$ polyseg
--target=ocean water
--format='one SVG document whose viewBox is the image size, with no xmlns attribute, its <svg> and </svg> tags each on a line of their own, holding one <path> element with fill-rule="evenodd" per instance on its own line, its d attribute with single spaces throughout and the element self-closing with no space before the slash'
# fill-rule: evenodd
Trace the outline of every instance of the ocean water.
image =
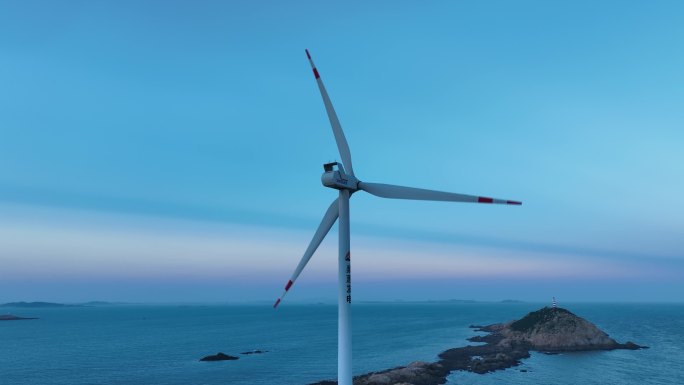
<svg viewBox="0 0 684 385">
<path fill-rule="evenodd" d="M 39 317 L 39 321 L 0 321 L 0 385 L 53 384 L 57 385 L 112 384 L 299 385 L 336 377 L 336 307 L 332 305 L 300 305 L 284 304 L 275 312 L 269 304 L 259 305 L 187 306 L 165 305 L 125 305 L 88 307 L 27 309 L 0 308 L 0 313 Z M 534 354 L 519 367 L 484 375 L 460 372 L 451 373 L 448 384 L 684 384 L 684 305 L 622 304 L 564 304 L 566 308 L 593 322 L 620 342 L 630 340 L 652 348 L 636 351 L 590 352 L 554 355 Z M 436 360 L 437 354 L 448 348 L 468 345 L 466 338 L 476 334 L 467 325 L 493 323 L 522 317 L 528 312 L 540 308 L 541 304 L 446 303 L 398 304 L 353 304 L 353 349 L 355 374 L 403 365 L 416 360 Z M 269 350 L 264 354 L 241 356 L 238 361 L 198 362 L 199 358 L 219 351 L 233 355 L 254 349 Z"/>
</svg>

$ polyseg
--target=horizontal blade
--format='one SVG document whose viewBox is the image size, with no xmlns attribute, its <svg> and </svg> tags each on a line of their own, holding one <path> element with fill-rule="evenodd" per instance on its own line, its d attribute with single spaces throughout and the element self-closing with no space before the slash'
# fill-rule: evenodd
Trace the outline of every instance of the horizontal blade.
<svg viewBox="0 0 684 385">
<path fill-rule="evenodd" d="M 461 202 L 498 204 L 521 205 L 523 202 L 508 200 L 491 198 L 487 197 L 446 192 L 407 187 L 386 184 L 359 182 L 358 188 L 374 195 L 385 198 L 398 199 Z"/>
<path fill-rule="evenodd" d="M 340 123 L 328 94 L 324 86 L 317 69 L 314 64 L 308 50 L 305 50 L 319 88 L 324 104 L 328 116 L 342 161 L 346 172 L 354 176 L 350 150 L 345 136 Z"/>
<path fill-rule="evenodd" d="M 338 199 L 335 199 L 330 206 L 324 216 L 309 245 L 291 277 L 287 283 L 284 291 L 280 298 L 275 303 L 273 307 L 277 307 L 280 302 L 296 280 L 315 252 L 337 219 L 339 214 L 339 206 Z"/>
</svg>

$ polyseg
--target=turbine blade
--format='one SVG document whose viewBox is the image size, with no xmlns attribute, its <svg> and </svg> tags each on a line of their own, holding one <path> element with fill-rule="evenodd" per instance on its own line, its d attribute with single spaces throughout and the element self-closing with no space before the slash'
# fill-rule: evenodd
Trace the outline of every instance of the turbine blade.
<svg viewBox="0 0 684 385">
<path fill-rule="evenodd" d="M 360 182 L 359 181 L 358 188 L 374 195 L 385 198 L 398 199 L 462 202 L 497 204 L 520 205 L 523 202 L 508 200 L 491 198 L 487 197 L 454 193 L 415 188 L 385 184 Z"/>
<path fill-rule="evenodd" d="M 339 214 L 339 206 L 338 199 L 335 199 L 329 207 L 324 216 L 309 245 L 287 284 L 283 293 L 280 298 L 276 301 L 273 307 L 276 308 L 289 290 L 311 258 L 314 253 L 321 243 L 337 219 Z"/>
<path fill-rule="evenodd" d="M 346 172 L 354 176 L 350 150 L 345 136 L 340 123 L 328 94 L 321 79 L 318 71 L 310 55 L 308 50 L 305 50 L 321 94 L 324 104 L 333 132 L 340 155 Z"/>
</svg>

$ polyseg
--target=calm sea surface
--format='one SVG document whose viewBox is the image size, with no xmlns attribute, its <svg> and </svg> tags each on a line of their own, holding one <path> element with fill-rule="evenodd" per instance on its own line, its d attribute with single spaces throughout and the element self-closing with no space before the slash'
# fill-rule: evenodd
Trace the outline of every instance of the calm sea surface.
<svg viewBox="0 0 684 385">
<path fill-rule="evenodd" d="M 0 321 L 0 385 L 52 384 L 69 385 L 92 384 L 117 384 L 298 385 L 336 377 L 336 307 L 332 305 L 283 305 L 275 312 L 269 304 L 259 305 L 162 306 L 132 305 L 39 309 L 0 308 L 0 313 L 40 317 L 39 321 Z M 593 322 L 620 342 L 629 340 L 652 347 L 646 350 L 577 353 L 556 355 L 534 354 L 519 367 L 485 375 L 456 372 L 449 377 L 450 384 L 684 384 L 684 305 L 596 304 L 564 304 L 566 308 Z M 467 325 L 493 323 L 517 318 L 539 308 L 541 304 L 468 304 L 427 303 L 423 304 L 357 304 L 353 305 L 354 353 L 354 374 L 404 365 L 415 360 L 435 360 L 438 353 L 448 348 L 467 345 L 466 338 L 474 335 Z M 266 354 L 242 356 L 237 361 L 199 362 L 200 357 L 221 351 L 233 355 L 254 349 L 269 350 Z"/>
</svg>

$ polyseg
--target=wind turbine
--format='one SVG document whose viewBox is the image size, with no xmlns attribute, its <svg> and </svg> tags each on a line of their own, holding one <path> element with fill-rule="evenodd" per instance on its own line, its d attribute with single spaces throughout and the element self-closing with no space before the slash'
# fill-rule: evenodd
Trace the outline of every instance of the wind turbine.
<svg viewBox="0 0 684 385">
<path fill-rule="evenodd" d="M 322 185 L 339 191 L 339 197 L 330 205 L 304 254 L 287 284 L 283 293 L 272 307 L 276 308 L 298 277 L 335 222 L 339 219 L 338 294 L 338 385 L 352 385 L 351 312 L 351 291 L 349 201 L 351 195 L 358 191 L 364 191 L 382 198 L 495 204 L 521 205 L 521 202 L 516 201 L 430 190 L 386 184 L 363 182 L 356 178 L 353 169 L 350 149 L 331 101 L 309 52 L 304 50 L 310 63 L 331 125 L 342 163 L 336 162 L 324 164 L 324 173 L 322 177 Z"/>
</svg>

